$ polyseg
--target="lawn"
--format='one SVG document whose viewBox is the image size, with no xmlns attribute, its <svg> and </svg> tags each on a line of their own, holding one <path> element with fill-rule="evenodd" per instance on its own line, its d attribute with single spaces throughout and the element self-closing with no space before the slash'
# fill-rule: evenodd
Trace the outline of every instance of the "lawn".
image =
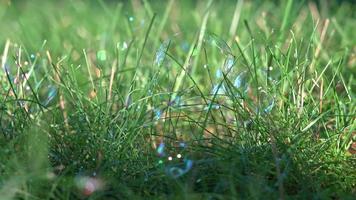
<svg viewBox="0 0 356 200">
<path fill-rule="evenodd" d="M 356 136 L 355 125 L 356 25 L 356 4 L 351 1 L 244 0 L 230 1 L 209 0 L 205 1 L 172 0 L 162 1 L 139 0 L 123 1 L 87 0 L 39 1 L 20 1 L 2 0 L 0 4 L 0 186 L 0 199 L 206 199 L 354 199 L 356 195 Z"/>
</svg>

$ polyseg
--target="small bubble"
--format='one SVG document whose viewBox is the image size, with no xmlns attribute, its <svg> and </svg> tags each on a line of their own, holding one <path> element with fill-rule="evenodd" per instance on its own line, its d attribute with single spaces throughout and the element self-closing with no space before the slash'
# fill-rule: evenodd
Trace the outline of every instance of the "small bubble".
<svg viewBox="0 0 356 200">
<path fill-rule="evenodd" d="M 180 158 L 183 156 L 181 154 L 177 154 L 177 158 L 181 159 Z"/>
<path fill-rule="evenodd" d="M 165 58 L 166 54 L 167 51 L 170 43 L 170 40 L 167 40 L 161 44 L 157 52 L 156 53 L 154 64 L 157 66 L 160 66 L 163 62 Z"/>
<path fill-rule="evenodd" d="M 224 85 L 217 85 L 217 84 L 213 86 L 212 93 L 213 95 L 218 94 L 216 95 L 221 95 L 225 94 L 225 89 Z"/>
<path fill-rule="evenodd" d="M 227 59 L 225 61 L 224 68 L 226 71 L 228 73 L 234 65 L 235 64 L 235 60 L 234 56 L 230 55 L 229 55 Z"/>
<path fill-rule="evenodd" d="M 184 162 L 184 166 L 177 165 L 175 166 L 168 167 L 166 170 L 167 174 L 173 178 L 177 178 L 185 174 L 190 171 L 193 165 L 193 161 L 189 159 L 185 159 Z"/>
<path fill-rule="evenodd" d="M 209 43 L 210 45 L 218 47 L 222 53 L 224 53 L 226 55 L 232 55 L 231 50 L 231 49 L 224 40 L 223 40 L 216 35 L 214 34 L 206 34 L 205 38 L 205 42 Z"/>
<path fill-rule="evenodd" d="M 172 161 L 173 158 L 170 156 L 168 158 L 169 161 Z"/>
<path fill-rule="evenodd" d="M 204 64 L 203 67 L 205 69 L 207 69 L 208 65 L 206 64 Z"/>
<path fill-rule="evenodd" d="M 36 57 L 34 54 L 31 54 L 30 57 L 31 61 L 34 61 Z"/>
<path fill-rule="evenodd" d="M 130 16 L 129 19 L 130 22 L 133 22 L 134 21 L 134 17 Z"/>
<path fill-rule="evenodd" d="M 181 45 L 181 47 L 184 52 L 188 52 L 190 47 L 189 43 L 186 41 L 184 41 Z"/>
<path fill-rule="evenodd" d="M 208 111 L 210 108 L 211 105 L 211 109 L 216 109 L 216 110 L 220 109 L 220 105 L 218 104 L 213 103 L 209 103 L 208 105 L 204 107 L 204 111 Z"/>
<path fill-rule="evenodd" d="M 222 71 L 220 70 L 222 69 L 217 69 L 215 74 L 216 78 L 221 78 L 223 75 Z"/>
<path fill-rule="evenodd" d="M 270 113 L 271 112 L 273 108 L 275 103 L 273 99 L 272 101 L 264 110 L 265 113 Z"/>
<path fill-rule="evenodd" d="M 186 143 L 184 142 L 180 142 L 179 145 L 181 148 L 185 148 L 186 147 Z"/>
<path fill-rule="evenodd" d="M 156 108 L 155 110 L 154 108 L 154 114 L 155 114 L 154 118 L 155 120 L 159 120 L 161 118 L 162 114 L 161 110 Z"/>
<path fill-rule="evenodd" d="M 165 145 L 162 141 L 157 148 L 157 152 L 159 156 L 164 156 L 165 152 L 164 153 Z"/>
<path fill-rule="evenodd" d="M 57 92 L 58 92 L 56 87 L 54 86 L 50 86 L 48 92 L 47 97 L 44 104 L 46 106 L 54 99 L 57 94 Z"/>
<path fill-rule="evenodd" d="M 240 88 L 242 84 L 242 78 L 241 74 L 237 76 L 234 81 L 234 85 L 236 88 Z"/>
<path fill-rule="evenodd" d="M 163 164 L 163 160 L 159 160 L 158 163 L 159 164 L 161 164 L 159 165 Z"/>
</svg>

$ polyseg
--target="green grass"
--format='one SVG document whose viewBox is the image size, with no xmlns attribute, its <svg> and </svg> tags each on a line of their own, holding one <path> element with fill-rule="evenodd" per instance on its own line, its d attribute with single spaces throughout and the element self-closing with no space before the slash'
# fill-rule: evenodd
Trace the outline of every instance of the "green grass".
<svg viewBox="0 0 356 200">
<path fill-rule="evenodd" d="M 0 199 L 279 199 L 352 199 L 356 194 L 355 123 L 356 54 L 355 23 L 355 4 L 328 2 L 281 1 L 274 3 L 267 1 L 163 1 L 134 0 L 120 3 L 113 1 L 69 1 L 2 1 L 0 7 L 0 44 L 1 60 L 0 83 Z"/>
</svg>

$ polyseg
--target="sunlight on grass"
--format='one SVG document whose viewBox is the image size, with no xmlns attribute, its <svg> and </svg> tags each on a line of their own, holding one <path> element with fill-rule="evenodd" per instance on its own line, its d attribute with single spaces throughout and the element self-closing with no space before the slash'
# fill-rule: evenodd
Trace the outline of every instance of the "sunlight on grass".
<svg viewBox="0 0 356 200">
<path fill-rule="evenodd" d="M 242 199 L 352 199 L 356 192 L 355 157 L 355 69 L 356 41 L 354 36 L 355 4 L 350 1 L 230 1 L 108 1 L 0 1 L 0 49 L 1 54 L 0 93 L 0 199 Z"/>
</svg>

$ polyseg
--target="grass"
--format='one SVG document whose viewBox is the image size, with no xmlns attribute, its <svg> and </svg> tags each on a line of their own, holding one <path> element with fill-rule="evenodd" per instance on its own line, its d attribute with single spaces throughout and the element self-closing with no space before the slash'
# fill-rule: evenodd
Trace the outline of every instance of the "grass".
<svg viewBox="0 0 356 200">
<path fill-rule="evenodd" d="M 266 1 L 162 1 L 135 0 L 118 3 L 114 1 L 2 1 L 0 8 L 0 43 L 1 49 L 0 94 L 0 199 L 278 199 L 351 199 L 356 195 L 355 154 L 355 58 L 356 42 L 353 32 L 355 28 L 355 5 L 350 2 L 314 1 L 302 2 L 290 0 L 277 3 Z"/>
</svg>

